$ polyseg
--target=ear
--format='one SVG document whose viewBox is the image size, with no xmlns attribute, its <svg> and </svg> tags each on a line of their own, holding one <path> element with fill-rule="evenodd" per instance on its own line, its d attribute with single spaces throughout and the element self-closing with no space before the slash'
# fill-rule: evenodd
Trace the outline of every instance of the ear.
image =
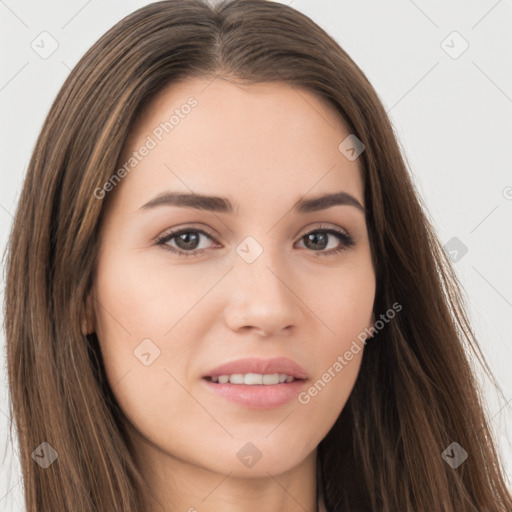
<svg viewBox="0 0 512 512">
<path fill-rule="evenodd" d="M 95 316 L 93 304 L 93 292 L 92 288 L 86 299 L 85 306 L 85 318 L 82 324 L 82 331 L 84 336 L 93 333 L 96 329 Z"/>
</svg>

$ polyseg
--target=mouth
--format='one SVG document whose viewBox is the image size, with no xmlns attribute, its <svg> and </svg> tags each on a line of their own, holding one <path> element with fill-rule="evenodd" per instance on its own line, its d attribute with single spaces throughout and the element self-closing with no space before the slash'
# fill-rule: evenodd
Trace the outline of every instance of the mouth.
<svg viewBox="0 0 512 512">
<path fill-rule="evenodd" d="M 211 370 L 203 376 L 213 382 L 252 385 L 270 385 L 289 382 L 293 380 L 303 380 L 307 378 L 307 373 L 303 367 L 291 359 L 284 357 L 277 357 L 269 359 L 265 359 L 253 357 L 248 357 L 223 364 Z"/>
<path fill-rule="evenodd" d="M 232 384 L 252 386 L 262 385 L 265 386 L 289 383 L 298 380 L 305 380 L 296 378 L 294 376 L 283 373 L 264 374 L 256 373 L 236 374 L 226 374 L 222 375 L 205 377 L 206 380 L 210 382 L 222 384 Z"/>
<path fill-rule="evenodd" d="M 286 358 L 263 359 L 253 358 L 248 358 L 221 365 L 202 377 L 208 391 L 230 402 L 250 408 L 257 409 L 264 409 L 280 407 L 296 399 L 300 391 L 304 388 L 307 381 L 307 373 L 302 367 L 290 359 Z"/>
</svg>

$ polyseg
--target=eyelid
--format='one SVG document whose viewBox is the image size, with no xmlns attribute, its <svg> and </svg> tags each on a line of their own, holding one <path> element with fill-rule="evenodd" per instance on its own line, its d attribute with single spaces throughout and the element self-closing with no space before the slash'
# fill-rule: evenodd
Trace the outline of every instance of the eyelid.
<svg viewBox="0 0 512 512">
<path fill-rule="evenodd" d="M 205 228 L 200 228 L 192 226 L 184 226 L 173 229 L 168 230 L 162 234 L 154 238 L 156 245 L 162 245 L 163 247 L 171 252 L 180 253 L 188 253 L 191 255 L 204 252 L 209 249 L 205 249 L 190 251 L 183 251 L 179 249 L 171 248 L 167 247 L 166 243 L 172 239 L 185 232 L 194 232 L 199 233 L 205 235 L 211 239 L 216 242 L 215 236 L 212 232 Z"/>
<path fill-rule="evenodd" d="M 351 236 L 350 232 L 344 228 L 333 224 L 321 223 L 317 225 L 313 223 L 298 231 L 294 237 L 300 238 L 313 231 L 333 229 L 348 236 Z M 216 236 L 208 227 L 198 227 L 198 225 L 185 225 L 175 228 L 170 228 L 163 233 L 157 236 L 153 240 L 155 241 L 163 238 L 170 234 L 176 235 L 187 230 L 201 232 L 213 238 Z M 298 233 L 302 233 L 300 237 Z"/>
<path fill-rule="evenodd" d="M 341 244 L 341 247 L 327 251 L 308 251 L 319 256 L 326 256 L 333 255 L 342 251 L 346 251 L 356 244 L 355 240 L 348 230 L 338 226 L 322 223 L 318 226 L 309 226 L 300 231 L 302 233 L 298 238 L 297 242 L 302 241 L 303 237 L 310 233 L 319 232 L 323 232 L 337 236 Z M 167 242 L 185 232 L 195 232 L 205 235 L 217 243 L 215 235 L 208 228 L 200 228 L 196 226 L 191 226 L 185 225 L 180 227 L 171 229 L 161 235 L 155 236 L 156 245 L 161 245 L 166 250 L 181 256 L 198 256 L 211 249 L 198 249 L 187 251 L 167 246 Z"/>
<path fill-rule="evenodd" d="M 349 232 L 344 228 L 333 224 L 321 223 L 317 226 L 316 223 L 313 223 L 300 230 L 299 233 L 303 233 L 299 237 L 299 239 L 311 232 L 318 231 L 322 231 L 333 230 L 346 235 L 351 236 Z"/>
</svg>

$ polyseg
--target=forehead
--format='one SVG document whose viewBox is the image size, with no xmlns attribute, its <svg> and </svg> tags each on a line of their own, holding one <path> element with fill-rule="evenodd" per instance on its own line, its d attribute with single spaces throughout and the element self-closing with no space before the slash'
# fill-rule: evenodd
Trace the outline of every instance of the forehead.
<svg viewBox="0 0 512 512">
<path fill-rule="evenodd" d="M 363 202 L 362 180 L 358 161 L 349 161 L 339 149 L 339 145 L 349 134 L 341 117 L 327 101 L 306 90 L 281 83 L 270 83 L 243 85 L 219 78 L 211 79 L 194 78 L 172 84 L 160 92 L 146 107 L 135 125 L 124 149 L 120 165 L 131 162 L 130 169 L 116 192 L 123 207 L 132 210 L 141 206 L 151 196 L 166 190 L 205 193 L 230 197 L 235 207 L 257 197 L 284 203 L 295 202 L 300 196 L 344 190 Z"/>
</svg>

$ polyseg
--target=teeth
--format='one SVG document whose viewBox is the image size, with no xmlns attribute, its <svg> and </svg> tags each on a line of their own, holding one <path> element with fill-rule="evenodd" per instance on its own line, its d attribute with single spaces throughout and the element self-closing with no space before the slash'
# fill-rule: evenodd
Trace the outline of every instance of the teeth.
<svg viewBox="0 0 512 512">
<path fill-rule="evenodd" d="M 288 383 L 294 381 L 294 377 L 286 374 L 268 374 L 248 373 L 246 374 L 241 374 L 221 375 L 210 378 L 213 382 L 225 384 L 226 383 L 252 385 L 274 385 L 280 383 Z"/>
<path fill-rule="evenodd" d="M 261 375 L 262 382 L 261 383 L 266 385 L 273 384 L 278 384 L 279 382 L 279 374 L 263 374 L 265 375 Z M 246 379 L 244 383 L 247 383 Z"/>
</svg>

